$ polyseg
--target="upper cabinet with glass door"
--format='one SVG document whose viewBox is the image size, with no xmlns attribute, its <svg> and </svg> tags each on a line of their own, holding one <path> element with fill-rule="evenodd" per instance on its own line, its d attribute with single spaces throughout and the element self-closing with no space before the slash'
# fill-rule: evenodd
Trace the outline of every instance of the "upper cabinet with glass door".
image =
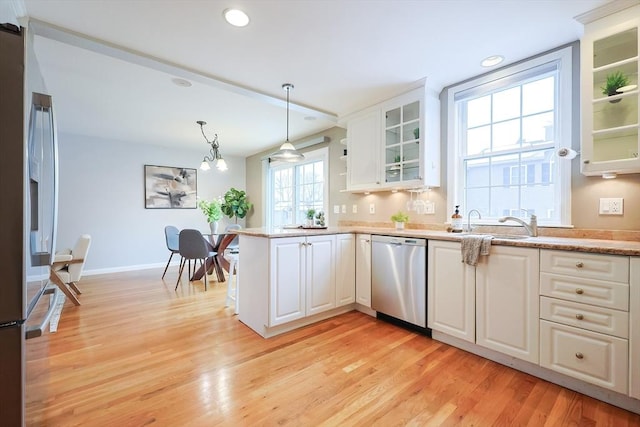
<svg viewBox="0 0 640 427">
<path fill-rule="evenodd" d="M 616 173 L 640 173 L 639 142 L 639 108 L 638 84 L 639 44 L 638 29 L 640 22 L 640 4 L 585 24 L 585 33 L 582 43 L 582 62 L 581 66 L 582 86 L 582 173 L 586 175 L 596 175 L 611 176 Z"/>
<path fill-rule="evenodd" d="M 425 88 L 422 87 L 384 103 L 382 107 L 383 137 L 383 187 L 400 188 L 427 186 L 439 186 L 439 122 L 439 102 L 436 95 L 428 96 Z"/>
</svg>

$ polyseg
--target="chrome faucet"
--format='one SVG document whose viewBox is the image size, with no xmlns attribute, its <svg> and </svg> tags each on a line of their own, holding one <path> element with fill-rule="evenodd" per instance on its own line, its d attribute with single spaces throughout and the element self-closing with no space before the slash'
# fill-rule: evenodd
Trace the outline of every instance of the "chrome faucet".
<svg viewBox="0 0 640 427">
<path fill-rule="evenodd" d="M 503 223 L 508 220 L 514 221 L 522 225 L 531 237 L 535 237 L 538 235 L 537 224 L 537 217 L 534 213 L 530 215 L 531 219 L 529 224 L 519 218 L 510 216 L 503 217 L 498 219 L 499 222 Z M 530 213 L 525 209 L 520 209 L 528 213 Z"/>
<path fill-rule="evenodd" d="M 477 209 L 473 209 L 468 212 L 467 223 L 467 227 L 466 231 L 469 232 L 471 232 L 473 228 L 472 228 L 470 220 L 471 216 L 472 213 L 474 212 L 478 214 L 478 219 L 480 219 L 482 218 L 480 213 Z"/>
</svg>

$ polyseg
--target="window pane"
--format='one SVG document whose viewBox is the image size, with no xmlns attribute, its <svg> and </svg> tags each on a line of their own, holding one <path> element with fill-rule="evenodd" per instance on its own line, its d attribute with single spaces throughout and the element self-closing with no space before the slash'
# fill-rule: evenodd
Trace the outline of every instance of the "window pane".
<svg viewBox="0 0 640 427">
<path fill-rule="evenodd" d="M 467 128 L 470 128 L 490 123 L 491 118 L 490 114 L 491 110 L 491 96 L 485 96 L 483 97 L 471 100 L 466 103 L 467 109 Z"/>
<path fill-rule="evenodd" d="M 523 85 L 523 115 L 527 115 L 542 112 L 554 110 L 555 98 L 555 76 L 551 76 L 546 78 Z"/>
<path fill-rule="evenodd" d="M 544 113 L 523 118 L 523 141 L 530 144 L 545 143 L 554 140 L 554 118 L 553 113 Z"/>
<path fill-rule="evenodd" d="M 483 159 L 469 160 L 465 162 L 466 188 L 470 188 L 486 186 L 490 186 L 490 174 L 491 168 L 490 161 L 487 157 Z"/>
<path fill-rule="evenodd" d="M 467 130 L 466 155 L 481 154 L 490 149 L 490 140 L 491 136 L 490 131 L 491 130 L 490 126 L 485 126 L 478 128 Z"/>
<path fill-rule="evenodd" d="M 514 215 L 519 209 L 519 198 L 520 186 L 507 186 L 505 187 L 492 187 L 490 195 L 491 200 L 490 213 L 490 217 L 499 217 L 507 215 Z"/>
<path fill-rule="evenodd" d="M 465 203 L 467 207 L 464 211 L 469 211 L 471 209 L 476 209 L 480 211 L 482 216 L 486 218 L 489 214 L 490 210 L 490 188 L 476 188 L 467 190 Z"/>
<path fill-rule="evenodd" d="M 554 214 L 554 199 L 548 196 L 554 191 L 554 184 L 550 185 L 535 185 L 524 187 L 522 191 L 522 207 L 528 210 L 530 214 L 536 214 L 539 220 L 545 220 L 552 219 Z M 524 212 L 520 212 L 519 216 L 524 216 Z"/>
<path fill-rule="evenodd" d="M 492 151 L 510 150 L 519 148 L 520 144 L 520 119 L 494 124 L 493 127 L 493 142 Z"/>
<path fill-rule="evenodd" d="M 516 87 L 514 88 L 498 92 L 493 95 L 493 116 L 492 120 L 495 122 L 514 118 L 520 116 L 520 87 Z"/>
</svg>

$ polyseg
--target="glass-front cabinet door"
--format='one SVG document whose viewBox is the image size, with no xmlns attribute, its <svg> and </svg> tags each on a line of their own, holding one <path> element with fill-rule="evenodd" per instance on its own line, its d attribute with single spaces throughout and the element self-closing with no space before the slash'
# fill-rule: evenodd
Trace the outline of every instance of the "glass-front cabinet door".
<svg viewBox="0 0 640 427">
<path fill-rule="evenodd" d="M 385 111 L 385 152 L 384 157 L 385 183 L 391 183 L 402 182 L 420 179 L 420 101 L 415 101 L 410 103 Z"/>
<path fill-rule="evenodd" d="M 586 175 L 596 175 L 611 176 L 616 173 L 640 173 L 639 144 L 639 97 L 638 84 L 639 44 L 638 29 L 640 18 L 640 5 L 616 13 L 587 24 L 582 45 L 582 164 L 581 171 Z"/>
</svg>

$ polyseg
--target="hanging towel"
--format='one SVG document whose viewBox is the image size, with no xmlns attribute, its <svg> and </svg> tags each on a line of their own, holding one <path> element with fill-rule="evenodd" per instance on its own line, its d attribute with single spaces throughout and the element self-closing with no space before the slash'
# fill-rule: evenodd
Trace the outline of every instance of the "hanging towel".
<svg viewBox="0 0 640 427">
<path fill-rule="evenodd" d="M 466 235 L 462 237 L 461 248 L 462 262 L 475 267 L 478 263 L 478 259 L 480 255 L 488 256 L 490 252 L 490 247 L 493 236 L 479 234 L 475 235 Z"/>
</svg>

